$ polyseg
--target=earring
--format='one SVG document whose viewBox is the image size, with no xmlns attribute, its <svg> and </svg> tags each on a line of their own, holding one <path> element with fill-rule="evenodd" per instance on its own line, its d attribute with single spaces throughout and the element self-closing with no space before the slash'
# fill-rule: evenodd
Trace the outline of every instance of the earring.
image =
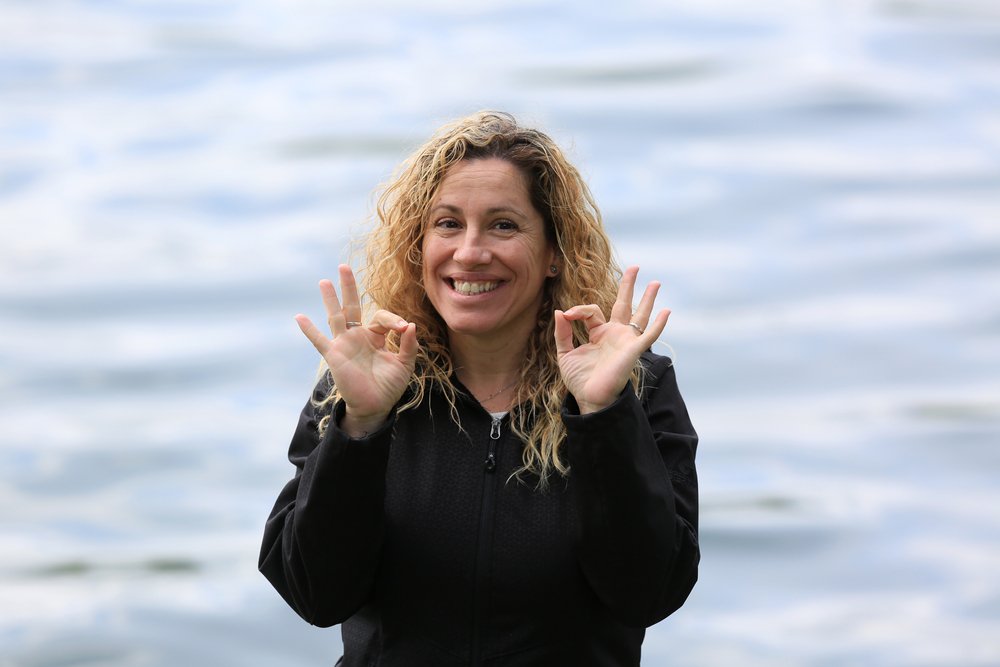
<svg viewBox="0 0 1000 667">
<path fill-rule="evenodd" d="M 550 265 L 550 274 L 551 272 L 554 276 L 557 273 L 558 269 L 559 268 L 555 265 Z"/>
</svg>

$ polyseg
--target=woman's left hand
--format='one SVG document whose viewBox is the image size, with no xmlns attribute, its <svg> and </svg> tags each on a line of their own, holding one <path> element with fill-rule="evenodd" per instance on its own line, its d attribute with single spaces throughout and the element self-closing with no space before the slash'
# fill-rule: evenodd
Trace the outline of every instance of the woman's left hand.
<svg viewBox="0 0 1000 667">
<path fill-rule="evenodd" d="M 651 323 L 650 318 L 660 283 L 656 281 L 649 283 L 634 314 L 632 310 L 632 299 L 638 271 L 638 266 L 630 266 L 624 273 L 609 321 L 597 305 L 577 305 L 565 311 L 556 310 L 554 315 L 556 351 L 563 380 L 568 390 L 575 398 L 582 414 L 598 411 L 610 405 L 616 400 L 628 381 L 638 357 L 651 346 L 663 331 L 670 313 L 668 309 L 661 310 Z M 573 320 L 584 321 L 589 339 L 587 343 L 574 348 L 572 325 Z"/>
</svg>

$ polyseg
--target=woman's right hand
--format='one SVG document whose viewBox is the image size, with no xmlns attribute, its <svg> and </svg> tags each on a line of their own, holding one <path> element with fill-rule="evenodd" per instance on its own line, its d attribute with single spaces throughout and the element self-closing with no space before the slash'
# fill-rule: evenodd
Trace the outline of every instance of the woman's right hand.
<svg viewBox="0 0 1000 667">
<path fill-rule="evenodd" d="M 362 315 L 355 277 L 350 267 L 343 264 L 339 266 L 342 305 L 330 280 L 323 279 L 319 284 L 332 336 L 328 339 L 305 315 L 299 314 L 295 318 L 301 330 L 323 357 L 346 408 L 340 427 L 351 437 L 360 437 L 377 429 L 388 417 L 392 409 L 402 395 L 413 373 L 418 347 L 415 325 L 388 311 L 378 310 L 367 325 L 358 325 Z M 391 331 L 396 331 L 400 337 L 398 353 L 385 349 L 385 336 Z"/>
</svg>

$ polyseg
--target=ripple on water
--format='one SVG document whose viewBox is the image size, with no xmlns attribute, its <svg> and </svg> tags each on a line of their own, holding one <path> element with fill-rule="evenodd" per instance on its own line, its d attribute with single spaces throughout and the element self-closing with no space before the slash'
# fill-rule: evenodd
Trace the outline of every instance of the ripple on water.
<svg viewBox="0 0 1000 667">
<path fill-rule="evenodd" d="M 692 59 L 657 63 L 639 62 L 632 64 L 593 64 L 584 66 L 574 65 L 539 67 L 525 69 L 515 73 L 516 80 L 530 86 L 546 88 L 570 86 L 575 87 L 588 87 L 613 88 L 618 86 L 664 84 L 709 78 L 720 73 L 722 62 L 708 59 Z"/>
<path fill-rule="evenodd" d="M 162 557 L 134 563 L 105 563 L 77 560 L 56 562 L 24 570 L 22 576 L 33 578 L 47 578 L 132 575 L 195 574 L 201 569 L 201 564 L 196 561 L 188 559 Z"/>
</svg>

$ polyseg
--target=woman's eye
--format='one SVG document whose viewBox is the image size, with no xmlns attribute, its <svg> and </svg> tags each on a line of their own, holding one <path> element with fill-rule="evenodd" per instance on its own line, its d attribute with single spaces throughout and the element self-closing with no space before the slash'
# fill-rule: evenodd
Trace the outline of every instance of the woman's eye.
<svg viewBox="0 0 1000 667">
<path fill-rule="evenodd" d="M 439 228 L 446 229 L 454 229 L 459 227 L 459 223 L 455 219 L 449 218 L 445 218 L 437 221 L 434 226 Z"/>
<path fill-rule="evenodd" d="M 495 225 L 496 228 L 503 231 L 514 231 L 518 229 L 517 225 L 513 221 L 505 219 L 501 219 L 496 222 Z"/>
</svg>

